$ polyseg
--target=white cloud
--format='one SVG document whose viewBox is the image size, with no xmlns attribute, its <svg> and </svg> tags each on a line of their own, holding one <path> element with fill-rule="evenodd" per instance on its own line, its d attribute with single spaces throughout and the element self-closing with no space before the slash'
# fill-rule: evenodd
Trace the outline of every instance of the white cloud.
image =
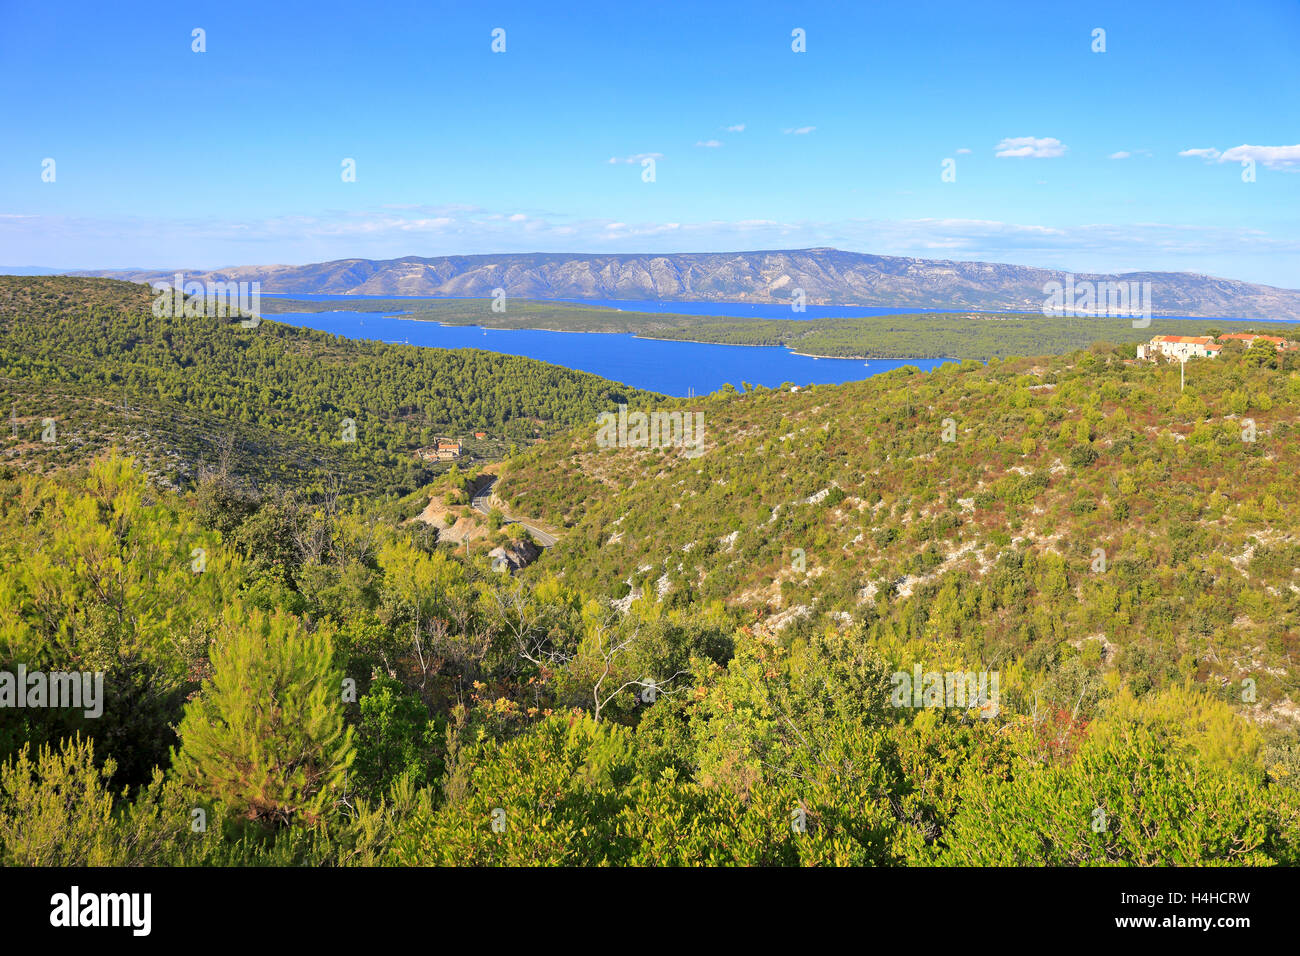
<svg viewBox="0 0 1300 956">
<path fill-rule="evenodd" d="M 1003 139 L 996 148 L 996 156 L 1007 158 L 1054 158 L 1063 156 L 1067 148 L 1056 138 L 1012 137 Z"/>
<path fill-rule="evenodd" d="M 1120 160 L 1131 158 L 1132 152 L 1120 150 L 1110 155 L 1109 159 Z"/>
<path fill-rule="evenodd" d="M 714 148 L 718 148 L 723 145 L 721 142 L 715 139 L 704 141 L 697 141 L 695 147 Z"/>
<path fill-rule="evenodd" d="M 638 164 L 647 159 L 659 160 L 663 158 L 663 153 L 640 153 L 630 155 L 626 157 L 611 157 L 608 161 L 609 164 Z"/>
<path fill-rule="evenodd" d="M 1247 160 L 1254 160 L 1270 169 L 1289 171 L 1300 171 L 1300 145 L 1288 146 L 1260 146 L 1242 145 L 1225 150 L 1218 159 L 1219 163 L 1240 162 Z"/>
<path fill-rule="evenodd" d="M 1238 163 L 1248 160 L 1252 160 L 1270 169 L 1284 171 L 1300 171 L 1300 144 L 1292 146 L 1256 146 L 1245 144 L 1221 152 L 1216 148 L 1190 148 L 1178 152 L 1179 157 L 1200 158 L 1209 163 Z"/>
<path fill-rule="evenodd" d="M 817 128 L 814 126 L 803 126 L 805 127 L 791 128 L 784 129 L 784 133 L 788 135 L 805 135 L 809 134 Z"/>
<path fill-rule="evenodd" d="M 744 131 L 746 127 L 744 123 L 740 123 L 732 126 L 725 127 L 725 131 L 729 132 L 740 133 Z"/>
<path fill-rule="evenodd" d="M 956 150 L 956 154 L 959 155 L 971 154 L 972 150 L 968 148 L 963 147 Z"/>
</svg>

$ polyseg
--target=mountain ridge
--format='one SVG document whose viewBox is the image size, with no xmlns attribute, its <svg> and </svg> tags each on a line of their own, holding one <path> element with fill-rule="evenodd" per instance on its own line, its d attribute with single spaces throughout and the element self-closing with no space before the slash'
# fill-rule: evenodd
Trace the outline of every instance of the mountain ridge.
<svg viewBox="0 0 1300 956">
<path fill-rule="evenodd" d="M 1300 291 L 1201 274 L 1142 271 L 1121 273 L 1077 273 L 1011 264 L 885 256 L 819 247 L 810 249 L 712 253 L 525 253 L 430 257 L 409 256 L 383 260 L 352 258 L 301 265 L 251 265 L 184 273 L 187 281 L 258 281 L 264 293 L 486 297 L 503 288 L 507 297 L 732 302 L 751 304 L 788 304 L 798 288 L 810 305 L 1041 312 L 1048 283 L 1112 281 L 1151 282 L 1152 312 L 1157 315 L 1300 319 Z M 104 270 L 71 273 L 153 283 L 172 280 L 176 270 Z"/>
</svg>

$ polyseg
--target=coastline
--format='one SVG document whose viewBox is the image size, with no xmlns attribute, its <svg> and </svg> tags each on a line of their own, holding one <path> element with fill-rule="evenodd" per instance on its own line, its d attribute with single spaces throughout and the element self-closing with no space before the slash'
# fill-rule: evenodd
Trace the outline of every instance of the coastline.
<svg viewBox="0 0 1300 956">
<path fill-rule="evenodd" d="M 822 355 L 797 351 L 781 344 L 770 345 L 745 343 L 719 342 L 656 336 L 652 334 L 617 330 L 588 330 L 547 328 L 542 326 L 508 327 L 489 326 L 476 323 L 450 323 L 430 318 L 420 318 L 410 314 L 376 312 L 366 313 L 388 318 L 434 324 L 446 328 L 482 329 L 486 331 L 542 331 L 563 334 L 577 334 L 628 335 L 635 339 L 688 344 L 721 346 L 739 348 L 764 348 L 781 349 L 788 354 L 820 360 L 869 361 L 926 361 L 931 360 L 915 357 L 897 358 L 863 355 L 846 356 L 840 355 Z M 358 310 L 327 310 L 319 313 L 277 313 L 283 315 L 330 314 L 344 312 L 354 312 Z M 951 358 L 944 361 L 956 361 Z"/>
</svg>

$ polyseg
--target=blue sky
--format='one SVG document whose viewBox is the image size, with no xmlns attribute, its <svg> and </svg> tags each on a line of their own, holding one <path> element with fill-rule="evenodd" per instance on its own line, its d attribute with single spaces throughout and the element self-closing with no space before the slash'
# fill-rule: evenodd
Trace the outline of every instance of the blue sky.
<svg viewBox="0 0 1300 956">
<path fill-rule="evenodd" d="M 240 264 L 524 251 L 629 252 L 712 251 L 829 246 L 879 254 L 1011 262 L 1079 270 L 1179 269 L 1300 288 L 1300 2 L 1280 0 L 1078 3 L 1005 2 L 616 4 L 242 3 L 25 4 L 4 0 L 0 38 L 0 263 L 12 266 L 206 268 Z M 192 52 L 192 29 L 206 30 L 206 53 Z M 491 31 L 504 28 L 506 52 L 493 54 Z M 806 53 L 791 51 L 795 28 L 806 31 Z M 342 161 L 356 161 L 356 182 L 342 181 Z M 644 156 L 655 158 L 654 182 L 642 181 Z M 1105 29 L 1105 53 L 1092 52 L 1095 28 Z M 1254 182 L 1243 182 L 1242 158 L 1255 160 Z M 45 159 L 54 159 L 54 182 L 41 181 Z M 955 182 L 942 181 L 944 159 L 954 161 Z"/>
</svg>

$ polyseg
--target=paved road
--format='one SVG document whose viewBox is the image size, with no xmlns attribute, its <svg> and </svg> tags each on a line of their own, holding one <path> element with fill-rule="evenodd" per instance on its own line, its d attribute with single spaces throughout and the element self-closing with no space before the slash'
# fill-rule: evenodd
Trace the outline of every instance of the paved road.
<svg viewBox="0 0 1300 956">
<path fill-rule="evenodd" d="M 504 519 L 505 523 L 517 523 L 531 534 L 533 538 L 541 547 L 546 548 L 554 546 L 558 540 L 555 536 L 549 534 L 525 522 L 506 515 Z M 494 477 L 472 497 L 471 504 L 473 509 L 485 515 L 490 513 L 489 497 L 498 478 Z"/>
</svg>

